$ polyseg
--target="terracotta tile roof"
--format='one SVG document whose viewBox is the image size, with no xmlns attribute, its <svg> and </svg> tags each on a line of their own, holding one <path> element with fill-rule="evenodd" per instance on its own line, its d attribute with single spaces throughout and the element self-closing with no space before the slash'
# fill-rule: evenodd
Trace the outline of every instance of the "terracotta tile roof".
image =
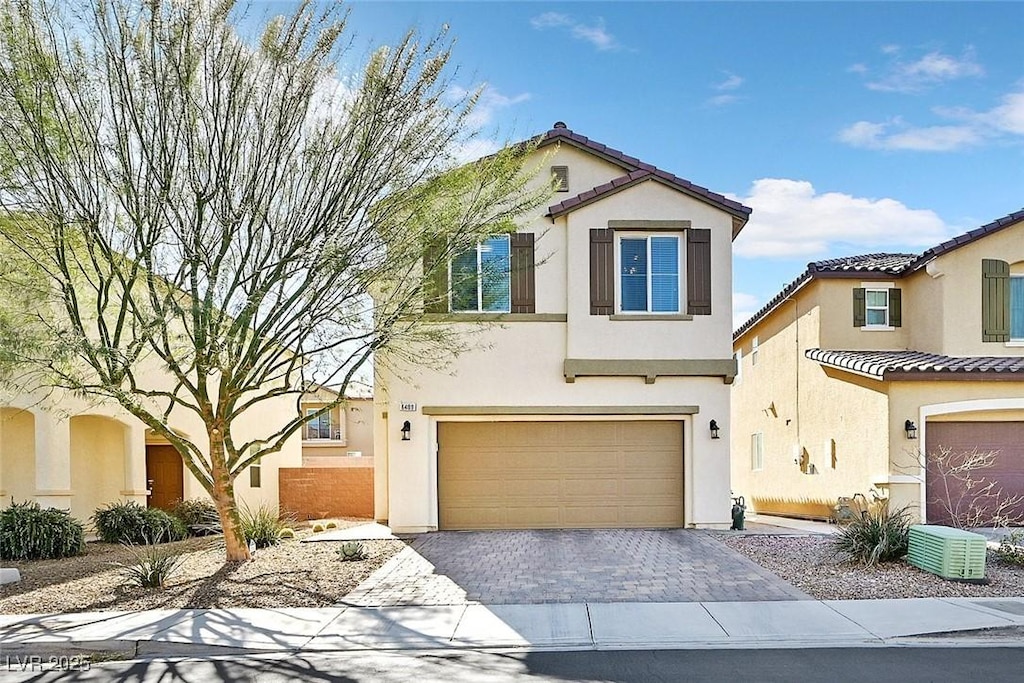
<svg viewBox="0 0 1024 683">
<path fill-rule="evenodd" d="M 891 275 L 899 275 L 919 256 L 915 254 L 897 253 L 875 253 L 869 254 L 837 258 L 808 263 L 808 269 L 818 273 L 825 272 L 879 272 Z"/>
<path fill-rule="evenodd" d="M 949 356 L 910 350 L 900 351 L 861 351 L 809 349 L 804 353 L 808 359 L 839 369 L 849 370 L 881 380 L 894 379 L 912 379 L 916 376 L 940 374 L 951 375 L 950 379 L 990 379 L 993 374 L 1008 374 L 1024 382 L 1024 356 L 989 356 L 967 357 Z"/>
<path fill-rule="evenodd" d="M 998 231 L 1024 220 L 1024 207 L 1022 209 L 997 219 L 987 224 L 951 239 L 923 252 L 912 265 L 912 270 L 917 270 L 924 266 L 935 257 L 970 243 L 980 238 Z"/>
<path fill-rule="evenodd" d="M 627 173 L 609 182 L 581 193 L 549 207 L 548 215 L 552 217 L 560 216 L 640 182 L 656 180 L 684 193 L 713 205 L 745 221 L 749 218 L 752 209 L 680 177 L 574 132 L 558 121 L 553 128 L 542 135 L 539 143 L 540 147 L 558 143 L 565 143 L 590 152 L 624 169 Z"/>
<path fill-rule="evenodd" d="M 1020 222 L 1024 220 L 1024 208 L 931 248 L 918 255 L 898 253 L 879 253 L 831 259 L 809 263 L 807 269 L 735 331 L 732 339 L 736 340 L 813 277 L 831 277 L 854 276 L 859 273 L 898 277 L 902 277 L 923 267 L 935 257 Z"/>
</svg>

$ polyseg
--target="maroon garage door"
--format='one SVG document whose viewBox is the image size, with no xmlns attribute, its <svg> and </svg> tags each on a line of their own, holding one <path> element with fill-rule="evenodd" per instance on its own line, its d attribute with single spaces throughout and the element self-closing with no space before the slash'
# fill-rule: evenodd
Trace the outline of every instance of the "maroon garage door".
<svg viewBox="0 0 1024 683">
<path fill-rule="evenodd" d="M 961 475 L 951 471 L 950 466 L 941 464 L 935 456 L 947 448 L 953 455 L 950 464 L 955 467 L 962 454 L 976 450 L 980 453 L 995 451 L 994 466 L 976 470 L 970 474 L 973 479 L 994 482 L 993 493 L 1000 489 L 1003 496 L 1024 496 L 1024 422 L 943 422 L 927 424 L 926 448 L 928 453 L 926 488 L 928 522 L 934 524 L 949 524 L 951 515 L 944 499 L 948 497 L 951 505 L 965 511 L 970 505 L 993 512 L 991 496 L 978 495 L 979 485 L 968 488 Z M 1018 514 L 1024 514 L 1024 503 L 1009 511 Z"/>
</svg>

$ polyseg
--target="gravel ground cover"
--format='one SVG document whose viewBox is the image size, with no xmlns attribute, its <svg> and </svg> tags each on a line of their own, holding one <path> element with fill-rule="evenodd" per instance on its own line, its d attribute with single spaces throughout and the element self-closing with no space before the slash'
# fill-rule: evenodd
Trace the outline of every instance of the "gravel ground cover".
<svg viewBox="0 0 1024 683">
<path fill-rule="evenodd" d="M 258 550 L 250 562 L 229 565 L 224 562 L 224 545 L 222 537 L 195 538 L 169 545 L 182 553 L 186 558 L 163 590 L 132 587 L 115 564 L 131 562 L 130 550 L 119 545 L 96 542 L 88 543 L 86 555 L 58 560 L 2 563 L 21 570 L 22 582 L 0 586 L 0 614 L 199 608 L 229 608 L 320 607 L 338 604 L 348 592 L 400 550 L 405 544 L 396 540 L 364 541 L 367 560 L 340 562 L 336 552 L 341 542 L 300 543 L 311 531 L 298 529 L 296 538 L 283 540 L 278 545 Z"/>
<path fill-rule="evenodd" d="M 1024 597 L 1024 568 L 1001 564 L 995 554 L 989 550 L 986 565 L 987 585 L 950 581 L 916 568 L 904 560 L 868 567 L 847 561 L 834 555 L 829 536 L 804 536 L 732 535 L 721 533 L 714 536 L 726 545 L 746 556 L 817 599 L 877 599 L 947 597 Z"/>
</svg>

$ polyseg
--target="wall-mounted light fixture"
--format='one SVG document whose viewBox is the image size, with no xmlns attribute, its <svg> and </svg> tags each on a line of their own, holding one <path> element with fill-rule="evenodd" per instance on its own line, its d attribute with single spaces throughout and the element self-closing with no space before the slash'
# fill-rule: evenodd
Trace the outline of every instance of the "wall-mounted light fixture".
<svg viewBox="0 0 1024 683">
<path fill-rule="evenodd" d="M 720 439 L 719 433 L 720 429 L 718 425 L 716 420 L 712 419 L 710 422 L 709 427 L 712 439 Z"/>
<path fill-rule="evenodd" d="M 905 422 L 904 428 L 906 433 L 907 440 L 913 440 L 917 438 L 917 427 L 913 421 L 908 419 Z"/>
<path fill-rule="evenodd" d="M 409 441 L 411 432 L 411 425 L 410 421 L 406 420 L 403 424 L 401 430 L 402 437 L 401 441 Z"/>
</svg>

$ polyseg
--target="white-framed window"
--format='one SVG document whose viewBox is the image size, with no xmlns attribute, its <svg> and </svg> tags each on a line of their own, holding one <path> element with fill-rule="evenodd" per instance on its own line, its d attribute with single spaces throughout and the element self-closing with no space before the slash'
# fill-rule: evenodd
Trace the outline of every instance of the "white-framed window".
<svg viewBox="0 0 1024 683">
<path fill-rule="evenodd" d="M 750 353 L 752 365 L 756 365 L 758 360 L 759 344 L 759 340 L 757 336 L 752 339 L 751 354 Z"/>
<path fill-rule="evenodd" d="M 261 465 L 259 459 L 256 462 L 248 467 L 250 488 L 261 488 Z M 257 452 L 257 446 L 254 445 L 249 447 L 246 457 L 251 457 Z"/>
<path fill-rule="evenodd" d="M 865 321 L 867 327 L 889 327 L 889 288 L 874 289 L 870 288 L 865 288 Z"/>
<path fill-rule="evenodd" d="M 507 234 L 490 238 L 455 256 L 450 263 L 451 292 L 450 311 L 455 312 L 509 312 L 511 305 L 511 270 L 510 239 Z"/>
<path fill-rule="evenodd" d="M 336 440 L 340 439 L 340 426 L 333 425 L 331 413 L 327 412 L 313 419 L 304 426 L 303 437 L 304 440 Z M 311 415 L 319 411 L 321 408 L 306 408 L 306 414 Z"/>
<path fill-rule="evenodd" d="M 616 255 L 618 267 L 616 282 L 618 309 L 623 313 L 675 314 L 682 311 L 682 250 L 684 242 L 682 234 L 648 234 L 629 232 L 617 236 Z"/>
<path fill-rule="evenodd" d="M 1010 288 L 1010 340 L 1016 342 L 1024 342 L 1024 275 L 1011 275 L 1009 282 Z"/>
<path fill-rule="evenodd" d="M 762 470 L 764 466 L 763 459 L 763 433 L 757 432 L 751 434 L 750 460 L 751 464 L 751 471 L 757 471 Z"/>
</svg>

